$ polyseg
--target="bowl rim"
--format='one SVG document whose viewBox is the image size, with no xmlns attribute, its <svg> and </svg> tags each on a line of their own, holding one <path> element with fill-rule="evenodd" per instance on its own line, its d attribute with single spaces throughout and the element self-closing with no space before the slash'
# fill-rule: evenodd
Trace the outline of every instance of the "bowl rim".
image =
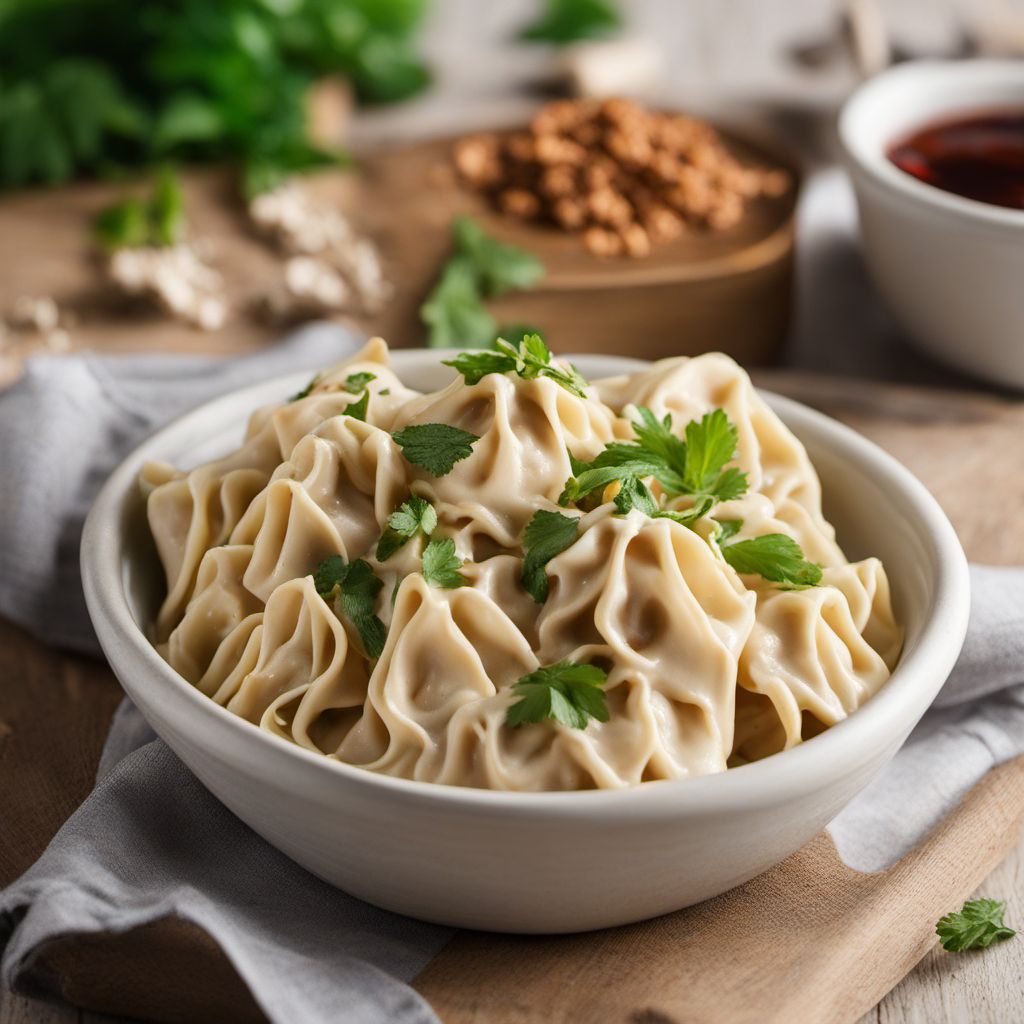
<svg viewBox="0 0 1024 1024">
<path fill-rule="evenodd" d="M 987 226 L 1018 234 L 1024 229 L 1024 211 L 996 205 L 957 195 L 921 181 L 895 166 L 886 155 L 885 149 L 893 140 L 881 132 L 882 144 L 867 141 L 857 127 L 863 108 L 871 106 L 884 109 L 884 98 L 917 79 L 956 81 L 964 87 L 964 102 L 948 107 L 948 116 L 978 110 L 1011 108 L 1009 102 L 986 100 L 982 94 L 995 85 L 1020 84 L 1020 101 L 1012 107 L 1019 112 L 1024 106 L 1024 63 L 1010 59 L 979 58 L 967 60 L 928 60 L 910 61 L 885 70 L 860 85 L 844 102 L 837 119 L 838 138 L 848 165 L 860 171 L 873 183 L 920 207 L 941 211 L 966 224 Z M 942 111 L 922 114 L 916 123 L 919 128 L 943 118 Z M 970 98 L 976 89 L 979 94 L 977 99 Z"/>
<path fill-rule="evenodd" d="M 759 393 L 798 436 L 805 427 L 839 454 L 870 467 L 872 475 L 899 494 L 919 520 L 918 533 L 936 567 L 933 601 L 914 650 L 903 655 L 885 686 L 852 715 L 812 739 L 764 759 L 707 776 L 653 782 L 619 789 L 543 792 L 502 791 L 413 780 L 381 774 L 313 752 L 267 732 L 228 711 L 182 678 L 159 654 L 133 616 L 124 585 L 124 542 L 120 526 L 129 502 L 137 499 L 138 470 L 145 461 L 158 458 L 169 436 L 243 403 L 248 412 L 297 389 L 308 380 L 308 369 L 236 389 L 184 413 L 150 435 L 122 460 L 103 486 L 86 519 L 81 548 L 81 569 L 87 605 L 104 652 L 115 670 L 129 661 L 135 685 L 165 687 L 164 697 L 194 709 L 200 723 L 218 730 L 227 743 L 248 745 L 264 763 L 259 772 L 243 769 L 255 777 L 274 761 L 282 771 L 305 771 L 308 778 L 343 780 L 364 791 L 421 804 L 453 806 L 525 816 L 586 817 L 605 809 L 627 819 L 693 812 L 719 812 L 824 787 L 828 780 L 856 770 L 881 747 L 901 742 L 938 693 L 958 657 L 966 631 L 970 600 L 967 560 L 952 525 L 931 493 L 895 458 L 847 426 L 792 399 L 759 389 Z M 392 368 L 405 381 L 456 350 L 392 350 Z M 650 367 L 650 361 L 616 356 L 574 354 L 576 364 L 615 367 L 612 373 L 591 371 L 594 380 Z"/>
</svg>

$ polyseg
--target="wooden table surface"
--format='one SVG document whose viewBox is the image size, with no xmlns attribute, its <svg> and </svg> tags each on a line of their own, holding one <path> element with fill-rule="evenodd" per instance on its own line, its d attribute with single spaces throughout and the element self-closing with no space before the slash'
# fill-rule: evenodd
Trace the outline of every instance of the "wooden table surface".
<svg viewBox="0 0 1024 1024">
<path fill-rule="evenodd" d="M 784 62 L 785 48 L 825 35 L 833 26 L 839 0 L 626 0 L 632 24 L 660 41 L 666 53 L 667 91 L 695 108 L 755 94 L 828 106 L 851 86 L 848 67 L 825 68 L 809 80 Z M 532 9 L 531 0 L 506 0 L 502 4 L 482 5 L 475 0 L 438 0 L 428 29 L 427 42 L 440 78 L 431 97 L 360 120 L 355 135 L 364 142 L 404 139 L 486 122 L 495 116 L 512 121 L 531 101 L 522 90 L 509 89 L 508 82 L 527 83 L 542 72 L 540 57 L 511 49 L 506 40 Z M 954 472 L 921 446 L 926 425 L 949 420 L 960 430 L 977 433 L 979 461 L 988 449 L 1024 433 L 1022 407 L 984 397 L 947 400 L 939 393 L 903 393 L 835 384 L 797 384 L 796 390 L 870 434 L 883 430 L 885 446 L 921 475 L 939 495 L 962 534 L 970 557 L 983 560 L 1024 563 L 1024 530 L 1018 524 L 996 542 L 989 523 L 970 520 L 971 491 L 949 476 Z M 1009 1024 L 1024 1020 L 1024 957 L 1019 940 L 982 955 L 951 957 L 936 949 L 859 1024 L 961 1024 Z M 34 670 L 53 691 L 90 696 L 113 704 L 117 697 L 102 669 L 36 649 L 33 657 L 22 654 L 34 645 L 13 641 L 10 627 L 0 626 L 0 699 L 12 679 Z M 955 14 L 972 13 L 972 0 L 889 0 L 885 10 L 904 37 L 942 48 L 956 37 Z M 52 1024 L 75 1021 L 99 1024 L 101 1017 L 0 992 L 0 1024 Z M 1024 841 L 981 888 L 981 894 L 1008 900 L 1008 919 L 1020 927 L 1024 920 Z M 40 836 L 56 828 L 87 791 L 87 771 L 70 788 L 41 777 L 33 782 L 50 794 L 44 821 L 35 823 Z M 5 775 L 17 753 L 18 742 L 5 732 L 0 710 L 0 802 Z M 102 735 L 83 736 L 77 754 L 82 769 L 95 757 Z M 9 871 L 20 865 L 5 861 L 4 830 L 0 827 L 0 863 Z M 1005 494 L 1005 506 L 1020 509 L 1024 494 Z M 1024 482 L 1024 470 L 1012 482 L 1018 491 Z M 886 366 L 864 367 L 885 377 Z"/>
</svg>

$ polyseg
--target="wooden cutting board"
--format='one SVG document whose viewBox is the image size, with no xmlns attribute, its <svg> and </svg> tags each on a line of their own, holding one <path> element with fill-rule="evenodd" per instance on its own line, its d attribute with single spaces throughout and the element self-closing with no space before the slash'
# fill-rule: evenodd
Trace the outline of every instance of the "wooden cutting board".
<svg viewBox="0 0 1024 1024">
<path fill-rule="evenodd" d="M 969 895 L 1013 846 L 1024 823 L 1024 758 L 991 772 L 920 848 L 888 871 L 865 875 L 844 867 L 825 833 L 773 870 L 714 900 L 646 923 L 586 935 L 539 938 L 460 932 L 413 982 L 448 1024 L 526 1024 L 533 1021 L 603 1021 L 639 1024 L 853 1023 L 878 1002 L 935 945 L 934 921 Z M 935 493 L 955 524 L 972 560 L 1024 564 L 1024 445 L 1024 406 L 1003 399 L 776 372 L 759 375 L 758 383 L 791 395 L 853 425 L 904 461 Z M 0 886 L 35 860 L 56 828 L 88 792 L 110 716 L 121 695 L 111 673 L 100 664 L 49 652 L 12 627 L 0 623 Z M 202 932 L 179 921 L 164 921 L 124 936 L 62 939 L 43 952 L 56 991 L 81 1007 L 138 1018 L 165 1021 L 260 1020 L 260 1014 L 225 958 Z M 66 1020 L 24 1000 L 0 1010 L 4 1024 Z M 983 953 L 984 962 L 1019 963 L 1019 939 Z M 948 958 L 951 969 L 969 972 L 978 958 Z"/>
<path fill-rule="evenodd" d="M 772 363 L 784 338 L 790 312 L 796 170 L 791 160 L 730 136 L 733 153 L 750 164 L 788 167 L 795 186 L 781 197 L 755 200 L 738 226 L 721 232 L 692 232 L 638 260 L 625 257 L 601 260 L 587 253 L 576 235 L 524 225 L 493 214 L 480 197 L 459 186 L 451 159 L 452 141 L 440 140 L 384 149 L 362 157 L 352 173 L 327 172 L 304 180 L 313 198 L 344 210 L 361 231 L 377 242 L 394 294 L 380 312 L 350 318 L 359 329 L 384 336 L 395 347 L 422 345 L 426 333 L 418 312 L 452 249 L 450 224 L 455 214 L 473 214 L 493 235 L 534 252 L 546 266 L 545 277 L 531 290 L 511 293 L 488 304 L 499 324 L 533 325 L 560 351 L 619 351 L 626 337 L 632 355 L 652 358 L 722 346 L 745 365 Z M 74 348 L 230 353 L 244 351 L 279 338 L 284 325 L 257 312 L 263 299 L 283 287 L 283 258 L 275 246 L 255 233 L 240 200 L 235 176 L 222 169 L 189 172 L 182 177 L 189 231 L 223 279 L 232 314 L 225 328 L 211 334 L 171 320 L 141 302 L 122 298 L 106 282 L 102 260 L 91 238 L 90 224 L 98 211 L 125 194 L 125 185 L 91 182 L 51 191 L 38 189 L 0 199 L 0 320 L 9 315 L 19 296 L 51 296 L 73 320 L 69 335 Z M 21 348 L 13 334 L 6 349 L 0 336 L 0 385 L 17 375 Z"/>
</svg>

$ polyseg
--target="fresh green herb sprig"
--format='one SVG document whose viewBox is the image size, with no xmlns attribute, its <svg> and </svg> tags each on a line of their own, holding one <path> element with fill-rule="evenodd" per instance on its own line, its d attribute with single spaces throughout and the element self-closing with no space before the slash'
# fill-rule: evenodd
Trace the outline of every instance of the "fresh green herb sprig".
<svg viewBox="0 0 1024 1024">
<path fill-rule="evenodd" d="M 491 237 L 470 217 L 461 216 L 453 219 L 452 228 L 455 251 L 442 270 L 437 282 L 421 308 L 421 318 L 428 328 L 428 347 L 469 347 L 485 345 L 497 334 L 497 323 L 483 300 L 501 295 L 508 291 L 529 288 L 544 274 L 544 266 L 533 255 L 517 247 L 499 242 Z"/>
<path fill-rule="evenodd" d="M 6 0 L 0 4 L 0 187 L 64 181 L 74 176 L 149 165 L 164 158 L 192 162 L 236 160 L 245 167 L 245 187 L 250 194 L 272 187 L 284 177 L 338 157 L 319 151 L 308 135 L 307 98 L 313 84 L 328 74 L 346 75 L 361 100 L 388 103 L 422 90 L 431 77 L 416 53 L 415 36 L 427 9 L 427 0 L 372 2 L 365 0 L 178 0 Z"/>
<path fill-rule="evenodd" d="M 622 16 L 616 4 L 608 0 L 543 0 L 543 8 L 539 18 L 521 31 L 520 38 L 525 41 L 546 43 L 557 46 L 564 46 L 580 40 L 604 37 L 619 29 L 622 24 Z"/>
<path fill-rule="evenodd" d="M 366 371 L 349 374 L 345 379 L 343 387 L 345 391 L 351 394 L 358 394 L 366 389 L 369 383 L 377 378 L 376 374 Z"/>
<path fill-rule="evenodd" d="M 377 544 L 375 556 L 379 562 L 384 562 L 419 533 L 428 538 L 438 524 L 437 512 L 428 500 L 413 495 L 399 506 L 389 517 L 386 528 Z"/>
<path fill-rule="evenodd" d="M 122 248 L 165 247 L 176 244 L 183 236 L 185 224 L 184 204 L 179 182 L 174 173 L 166 168 L 158 173 L 150 195 L 146 197 L 129 197 L 105 208 L 96 215 L 93 224 L 96 239 L 109 251 Z"/>
<path fill-rule="evenodd" d="M 742 526 L 742 520 L 727 520 L 718 524 L 716 539 L 723 557 L 738 573 L 758 575 L 771 582 L 775 582 L 792 589 L 798 589 L 817 586 L 821 583 L 823 572 L 821 565 L 807 561 L 799 544 L 788 536 L 780 533 L 767 534 L 743 541 L 726 543 Z"/>
<path fill-rule="evenodd" d="M 386 641 L 386 627 L 374 611 L 376 599 L 384 583 L 375 575 L 371 566 L 363 558 L 349 563 L 341 555 L 332 555 L 321 561 L 313 576 L 314 584 L 317 591 L 338 615 L 344 615 L 357 631 L 367 656 L 373 659 L 379 658 Z"/>
<path fill-rule="evenodd" d="M 454 540 L 450 538 L 432 539 L 423 551 L 421 566 L 423 576 L 428 584 L 444 589 L 454 589 L 469 585 L 468 580 L 459 572 L 464 562 L 456 555 Z"/>
<path fill-rule="evenodd" d="M 682 511 L 661 509 L 654 497 L 643 481 L 633 475 L 622 480 L 619 490 L 613 500 L 617 514 L 624 515 L 635 509 L 652 518 L 666 518 L 688 527 L 708 513 L 715 502 L 709 495 L 701 495 L 690 509 Z"/>
<path fill-rule="evenodd" d="M 408 426 L 391 434 L 393 440 L 400 446 L 407 461 L 422 468 L 435 477 L 442 477 L 451 471 L 455 464 L 471 455 L 473 444 L 479 440 L 478 436 L 442 422 Z"/>
<path fill-rule="evenodd" d="M 936 932 L 944 949 L 951 952 L 987 948 L 993 944 L 1004 941 L 1014 936 L 1016 931 L 1004 924 L 1005 902 L 982 898 L 968 901 L 960 911 L 945 915 L 936 923 Z"/>
<path fill-rule="evenodd" d="M 314 375 L 304 387 L 294 394 L 288 400 L 289 403 L 301 400 L 309 396 L 317 385 L 322 375 L 319 372 Z"/>
<path fill-rule="evenodd" d="M 539 334 L 531 334 L 524 337 L 516 348 L 500 337 L 495 343 L 496 351 L 478 351 L 461 354 L 453 359 L 443 361 L 445 365 L 453 366 L 463 377 L 467 385 L 474 385 L 490 374 L 515 373 L 520 377 L 528 380 L 544 377 L 552 380 L 577 397 L 585 398 L 587 382 L 571 363 L 566 371 L 553 362 L 550 350 Z"/>
<path fill-rule="evenodd" d="M 346 415 L 365 423 L 368 412 L 368 406 L 370 395 L 369 389 L 363 391 L 361 395 L 356 401 L 351 403 L 342 411 L 342 415 Z"/>
<path fill-rule="evenodd" d="M 604 723 L 609 720 L 606 694 L 602 687 L 607 680 L 607 673 L 597 665 L 576 663 L 565 659 L 553 665 L 541 668 L 521 678 L 513 685 L 512 690 L 520 699 L 509 707 L 506 714 L 506 724 L 515 727 L 525 724 L 534 724 L 550 719 L 571 728 L 585 729 L 591 718 Z"/>
<path fill-rule="evenodd" d="M 579 501 L 595 490 L 602 489 L 612 482 L 635 478 L 654 477 L 668 496 L 688 495 L 694 497 L 694 505 L 706 505 L 708 509 L 715 503 L 735 499 L 745 494 L 748 486 L 746 474 L 735 467 L 726 468 L 726 464 L 737 456 L 738 432 L 721 408 L 687 424 L 684 440 L 672 432 L 672 416 L 668 413 L 660 420 L 647 408 L 639 407 L 637 411 L 640 419 L 633 423 L 635 442 L 611 442 L 592 462 L 584 463 L 574 460 L 574 474 L 567 482 L 558 503 L 564 505 Z"/>
<path fill-rule="evenodd" d="M 524 557 L 522 573 L 522 585 L 539 605 L 546 601 L 549 591 L 549 582 L 546 570 L 546 564 L 576 541 L 579 531 L 579 518 L 540 508 L 534 514 L 524 531 L 523 537 Z"/>
</svg>

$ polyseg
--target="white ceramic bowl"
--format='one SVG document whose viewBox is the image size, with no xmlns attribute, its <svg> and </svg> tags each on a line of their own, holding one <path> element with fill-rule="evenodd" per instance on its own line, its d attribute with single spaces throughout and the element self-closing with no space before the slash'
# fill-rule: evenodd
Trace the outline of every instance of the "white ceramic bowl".
<svg viewBox="0 0 1024 1024">
<path fill-rule="evenodd" d="M 919 346 L 949 365 L 1007 386 L 1024 387 L 1024 212 L 964 198 L 928 185 L 893 165 L 885 155 L 889 146 L 927 123 L 977 111 L 1024 110 L 1024 61 L 974 60 L 954 62 L 926 61 L 903 64 L 868 81 L 849 98 L 839 117 L 839 136 L 857 197 L 866 257 L 874 279 L 892 309 Z"/>
<path fill-rule="evenodd" d="M 969 606 L 967 563 L 953 529 L 929 492 L 898 462 L 844 426 L 785 398 L 766 395 L 771 405 L 806 445 L 824 483 L 827 509 L 851 558 L 877 553 L 887 566 L 906 640 L 901 661 L 885 688 L 851 718 L 791 751 L 722 774 L 692 780 L 650 783 L 629 790 L 528 794 L 494 792 L 393 779 L 327 759 L 263 732 L 210 701 L 174 672 L 151 647 L 144 635 L 163 587 L 135 478 L 148 458 L 190 465 L 236 446 L 249 411 L 296 391 L 309 377 L 305 373 L 231 393 L 181 418 L 147 440 L 113 473 L 90 513 L 83 538 L 82 568 L 88 605 L 102 646 L 124 688 L 157 732 L 218 798 L 269 842 L 327 881 L 382 907 L 436 922 L 487 930 L 565 932 L 622 924 L 667 912 L 718 894 L 762 872 L 808 842 L 894 755 L 945 680 L 962 646 Z M 411 386 L 436 389 L 450 377 L 435 352 L 395 351 L 395 370 Z M 589 378 L 635 370 L 645 364 L 615 357 L 579 356 L 576 363 Z"/>
</svg>

